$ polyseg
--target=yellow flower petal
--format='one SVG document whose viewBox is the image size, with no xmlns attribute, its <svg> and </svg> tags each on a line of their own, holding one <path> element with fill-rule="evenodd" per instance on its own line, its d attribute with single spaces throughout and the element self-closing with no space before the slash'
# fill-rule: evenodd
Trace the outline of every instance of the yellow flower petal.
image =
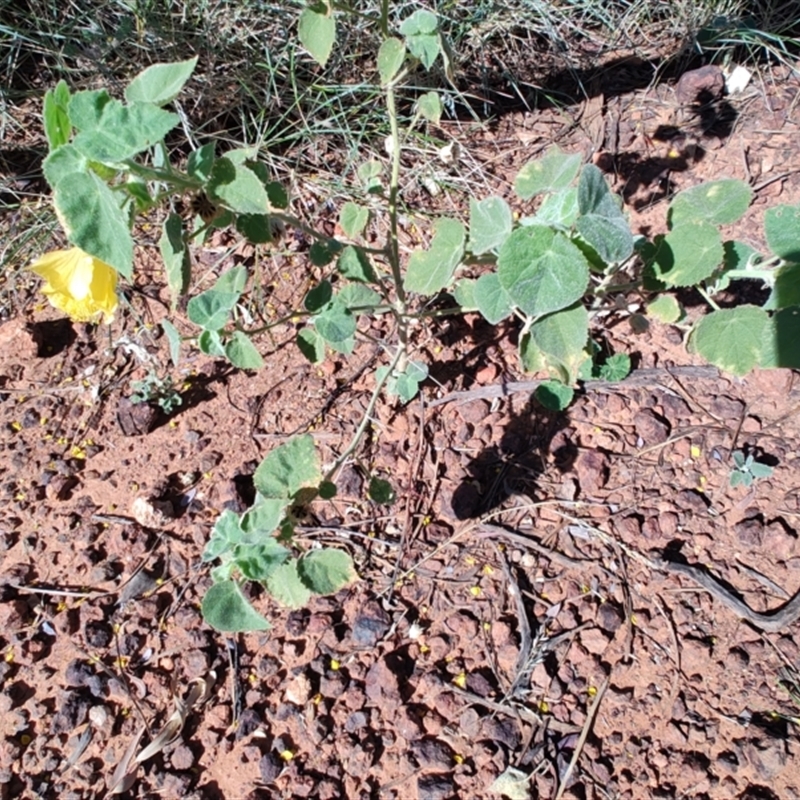
<svg viewBox="0 0 800 800">
<path fill-rule="evenodd" d="M 47 281 L 41 289 L 53 306 L 64 312 L 74 321 L 96 322 L 101 315 L 106 323 L 111 323 L 118 303 L 116 292 L 117 272 L 107 264 L 77 248 L 55 251 L 43 255 L 31 265 L 31 269 Z"/>
</svg>

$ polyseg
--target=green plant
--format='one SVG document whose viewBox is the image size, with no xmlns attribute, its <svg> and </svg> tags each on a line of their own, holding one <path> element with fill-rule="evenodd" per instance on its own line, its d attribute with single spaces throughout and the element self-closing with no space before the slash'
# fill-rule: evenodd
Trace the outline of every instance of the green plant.
<svg viewBox="0 0 800 800">
<path fill-rule="evenodd" d="M 683 324 L 692 347 L 710 362 L 739 375 L 756 366 L 800 365 L 796 342 L 799 334 L 800 208 L 784 206 L 766 212 L 765 231 L 771 254 L 764 259 L 741 242 L 722 240 L 719 227 L 737 222 L 751 203 L 752 191 L 741 181 L 719 179 L 675 196 L 668 210 L 669 232 L 650 241 L 633 235 L 619 200 L 598 168 L 555 148 L 523 167 L 513 185 L 520 202 L 539 201 L 535 213 L 518 219 L 504 197 L 470 198 L 467 224 L 446 216 L 433 221 L 429 245 L 402 256 L 399 237 L 401 156 L 415 130 L 437 125 L 443 112 L 440 94 L 407 86 L 417 71 L 452 62 L 435 13 L 418 9 L 394 25 L 387 0 L 372 23 L 381 39 L 376 66 L 390 131 L 384 160 L 368 158 L 354 170 L 359 184 L 339 212 L 340 238 L 318 232 L 291 214 L 290 196 L 264 165 L 258 148 L 235 147 L 218 154 L 214 140 L 195 149 L 181 168 L 170 161 L 164 140 L 179 118 L 165 109 L 192 76 L 196 60 L 150 66 L 126 85 L 123 103 L 103 89 L 71 93 L 63 81 L 45 95 L 44 120 L 50 151 L 44 165 L 56 210 L 71 243 L 131 280 L 133 272 L 133 226 L 136 218 L 187 194 L 208 200 L 209 213 L 188 224 L 169 206 L 159 242 L 173 302 L 193 291 L 190 251 L 214 228 L 231 227 L 256 245 L 270 244 L 276 225 L 295 227 L 314 240 L 308 255 L 318 277 L 299 308 L 279 319 L 256 327 L 241 305 L 248 286 L 248 271 L 240 265 L 220 275 L 213 286 L 189 298 L 186 315 L 197 328 L 198 349 L 242 369 L 257 369 L 265 363 L 257 346 L 258 334 L 287 322 L 303 321 L 296 344 L 311 362 L 321 362 L 331 350 L 349 355 L 360 338 L 372 338 L 358 326 L 362 317 L 384 316 L 384 364 L 376 370 L 373 396 L 351 443 L 322 480 L 310 437 L 291 440 L 269 454 L 256 473 L 257 502 L 241 519 L 227 513 L 219 518 L 204 558 L 222 560 L 203 606 L 207 620 L 225 631 L 267 625 L 241 594 L 241 581 L 256 580 L 289 605 L 306 602 L 311 592 L 333 591 L 352 578 L 352 565 L 341 551 L 295 553 L 293 510 L 317 496 L 330 498 L 337 470 L 356 449 L 381 392 L 409 403 L 428 376 L 428 367 L 415 350 L 414 328 L 438 316 L 476 310 L 494 325 L 509 320 L 519 327 L 519 358 L 522 369 L 547 376 L 536 396 L 545 407 L 558 411 L 567 407 L 579 381 L 623 379 L 631 367 L 627 354 L 606 354 L 593 338 L 592 322 L 632 291 L 649 300 L 648 314 L 667 322 Z M 304 8 L 297 24 L 300 42 L 323 68 L 334 48 L 340 12 L 327 3 Z M 746 304 L 722 309 L 716 299 L 737 279 L 757 279 L 773 289 L 764 308 Z M 679 302 L 681 289 L 694 287 L 707 299 L 711 312 L 690 324 Z M 182 337 L 167 320 L 163 324 L 174 364 L 178 362 Z M 376 502 L 391 501 L 391 487 L 372 477 Z M 401 116 L 399 99 L 412 100 L 410 117 Z M 370 223 L 383 241 L 367 245 Z"/>
<path fill-rule="evenodd" d="M 730 484 L 733 488 L 742 484 L 746 487 L 750 487 L 754 481 L 772 476 L 773 468 L 766 464 L 756 461 L 753 454 L 746 454 L 741 450 L 735 450 L 730 454 L 735 465 L 730 474 Z"/>
<path fill-rule="evenodd" d="M 132 393 L 129 398 L 133 404 L 146 403 L 154 403 L 159 406 L 166 415 L 172 414 L 176 409 L 182 405 L 182 398 L 180 393 L 176 388 L 170 375 L 161 379 L 155 372 L 149 372 L 144 379 L 131 382 Z"/>
</svg>

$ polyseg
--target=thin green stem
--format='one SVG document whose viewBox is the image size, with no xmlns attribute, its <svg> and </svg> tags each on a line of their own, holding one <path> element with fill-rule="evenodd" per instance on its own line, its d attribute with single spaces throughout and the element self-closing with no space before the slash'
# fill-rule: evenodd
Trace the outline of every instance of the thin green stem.
<svg viewBox="0 0 800 800">
<path fill-rule="evenodd" d="M 356 449 L 371 422 L 371 418 L 375 408 L 382 389 L 406 354 L 405 346 L 400 344 L 392 361 L 387 370 L 378 381 L 360 424 L 349 444 L 336 460 L 323 479 L 329 481 L 334 481 L 337 473 Z"/>
<path fill-rule="evenodd" d="M 715 311 L 719 311 L 720 309 L 719 305 L 716 303 L 704 287 L 698 284 L 695 288 L 696 288 L 706 301 Z"/>
</svg>

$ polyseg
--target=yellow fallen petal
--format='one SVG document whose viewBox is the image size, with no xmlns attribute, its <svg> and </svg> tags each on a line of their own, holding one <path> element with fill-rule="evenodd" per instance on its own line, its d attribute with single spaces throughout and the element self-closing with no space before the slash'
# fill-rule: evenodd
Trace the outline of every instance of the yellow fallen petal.
<svg viewBox="0 0 800 800">
<path fill-rule="evenodd" d="M 77 248 L 54 251 L 43 255 L 31 265 L 31 269 L 47 281 L 41 289 L 53 306 L 64 312 L 74 321 L 96 322 L 101 315 L 106 323 L 111 323 L 118 303 L 116 291 L 117 272 L 107 264 Z"/>
</svg>

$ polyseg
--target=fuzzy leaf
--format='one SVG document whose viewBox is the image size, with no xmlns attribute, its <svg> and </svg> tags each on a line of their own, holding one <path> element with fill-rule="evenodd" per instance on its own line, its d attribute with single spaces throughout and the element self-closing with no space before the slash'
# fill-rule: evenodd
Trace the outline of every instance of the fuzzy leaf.
<svg viewBox="0 0 800 800">
<path fill-rule="evenodd" d="M 311 597 L 311 592 L 301 578 L 298 568 L 298 563 L 296 559 L 292 559 L 273 570 L 265 582 L 265 586 L 272 596 L 281 603 L 290 608 L 301 608 L 307 605 Z"/>
<path fill-rule="evenodd" d="M 333 16 L 317 12 L 307 7 L 301 14 L 298 23 L 298 37 L 303 46 L 320 66 L 324 67 L 332 51 L 336 36 L 336 25 Z"/>
<path fill-rule="evenodd" d="M 580 168 L 581 160 L 581 154 L 567 155 L 555 147 L 551 147 L 544 157 L 528 162 L 519 172 L 514 182 L 514 189 L 518 196 L 524 199 L 529 199 L 541 193 L 557 191 L 567 188 L 577 175 Z"/>
<path fill-rule="evenodd" d="M 125 89 L 125 98 L 129 103 L 138 102 L 152 103 L 157 106 L 162 106 L 175 99 L 191 76 L 197 63 L 197 57 L 180 62 L 154 64 L 138 74 Z"/>
<path fill-rule="evenodd" d="M 298 572 L 305 585 L 318 595 L 333 594 L 354 581 L 356 577 L 352 559 L 347 553 L 341 550 L 330 548 L 325 548 L 317 550 L 312 550 L 304 554 L 298 561 Z"/>
<path fill-rule="evenodd" d="M 769 334 L 769 316 L 764 310 L 751 305 L 745 305 L 734 308 L 714 311 L 701 318 L 692 332 L 691 343 L 698 353 L 709 362 L 723 370 L 739 375 L 744 375 L 760 363 L 765 336 Z"/>
<path fill-rule="evenodd" d="M 680 192 L 671 203 L 667 213 L 670 227 L 674 228 L 687 223 L 705 222 L 716 226 L 736 223 L 745 213 L 753 199 L 753 190 L 743 181 L 735 179 L 725 179 L 716 181 L 707 182 Z"/>
<path fill-rule="evenodd" d="M 512 212 L 505 200 L 500 197 L 490 197 L 480 201 L 470 198 L 469 242 L 472 254 L 479 255 L 498 249 L 503 243 L 511 232 L 513 224 Z"/>
<path fill-rule="evenodd" d="M 448 286 L 463 255 L 466 233 L 463 225 L 458 221 L 447 218 L 439 218 L 434 225 L 434 236 L 429 250 L 412 252 L 408 265 L 405 280 L 405 290 L 429 296 Z"/>
<path fill-rule="evenodd" d="M 387 85 L 396 75 L 402 66 L 406 53 L 406 47 L 402 40 L 392 37 L 383 41 L 379 49 L 377 61 L 381 85 Z"/>
<path fill-rule="evenodd" d="M 237 583 L 231 579 L 214 584 L 207 590 L 202 602 L 202 616 L 207 623 L 220 632 L 246 632 L 266 630 L 271 627 L 270 623 L 260 614 L 256 611 L 242 593 Z"/>
<path fill-rule="evenodd" d="M 306 434 L 293 438 L 274 449 L 264 458 L 254 474 L 254 484 L 259 493 L 267 498 L 292 499 L 301 488 L 318 485 L 320 478 L 318 457 L 313 439 L 310 435 Z"/>
</svg>

